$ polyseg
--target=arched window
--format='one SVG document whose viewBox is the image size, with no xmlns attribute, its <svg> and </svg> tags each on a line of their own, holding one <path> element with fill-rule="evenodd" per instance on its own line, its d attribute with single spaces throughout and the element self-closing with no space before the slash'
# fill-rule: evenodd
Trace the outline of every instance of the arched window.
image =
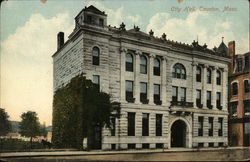
<svg viewBox="0 0 250 162">
<path fill-rule="evenodd" d="M 196 71 L 196 80 L 197 82 L 201 82 L 201 67 L 197 66 Z"/>
<path fill-rule="evenodd" d="M 126 71 L 133 72 L 133 55 L 129 53 L 127 54 L 126 55 Z"/>
<path fill-rule="evenodd" d="M 159 76 L 160 76 L 160 62 L 158 58 L 154 58 L 154 75 Z"/>
<path fill-rule="evenodd" d="M 216 72 L 216 81 L 217 85 L 221 85 L 221 73 L 218 69 Z"/>
<path fill-rule="evenodd" d="M 92 53 L 92 64 L 95 65 L 99 65 L 99 62 L 100 52 L 99 48 L 95 46 L 94 48 L 93 46 Z"/>
<path fill-rule="evenodd" d="M 234 82 L 232 85 L 232 95 L 235 96 L 238 94 L 238 83 Z"/>
<path fill-rule="evenodd" d="M 145 74 L 147 74 L 147 61 L 146 57 L 142 55 L 141 57 L 140 55 L 140 73 Z"/>
<path fill-rule="evenodd" d="M 211 84 L 211 69 L 208 68 L 207 71 L 207 83 Z"/>
<path fill-rule="evenodd" d="M 181 64 L 178 63 L 174 65 L 172 75 L 173 78 L 186 79 L 186 72 L 185 67 Z"/>
<path fill-rule="evenodd" d="M 250 91 L 250 87 L 249 80 L 244 80 L 244 91 L 245 93 L 249 93 Z"/>
</svg>

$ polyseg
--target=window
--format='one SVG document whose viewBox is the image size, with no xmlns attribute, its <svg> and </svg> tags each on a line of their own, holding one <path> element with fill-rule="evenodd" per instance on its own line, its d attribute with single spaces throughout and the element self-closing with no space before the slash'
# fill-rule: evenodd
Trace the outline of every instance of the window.
<svg viewBox="0 0 250 162">
<path fill-rule="evenodd" d="M 100 51 L 98 47 L 93 47 L 92 52 L 92 64 L 95 65 L 99 65 L 99 63 Z"/>
<path fill-rule="evenodd" d="M 196 71 L 196 80 L 197 82 L 201 82 L 201 67 L 197 66 Z"/>
<path fill-rule="evenodd" d="M 116 144 L 111 144 L 111 150 L 115 150 L 116 148 Z"/>
<path fill-rule="evenodd" d="M 128 113 L 128 136 L 135 136 L 135 113 L 129 112 Z"/>
<path fill-rule="evenodd" d="M 210 109 L 212 109 L 211 100 L 211 91 L 207 91 L 207 107 Z"/>
<path fill-rule="evenodd" d="M 208 134 L 209 132 L 209 136 L 213 136 L 213 117 L 209 117 L 209 131 Z"/>
<path fill-rule="evenodd" d="M 198 147 L 204 147 L 204 143 L 198 143 Z"/>
<path fill-rule="evenodd" d="M 173 78 L 186 79 L 186 72 L 185 67 L 181 64 L 178 63 L 174 65 L 172 75 Z"/>
<path fill-rule="evenodd" d="M 218 92 L 216 94 L 216 106 L 220 111 L 222 109 L 221 104 L 221 94 L 222 93 Z"/>
<path fill-rule="evenodd" d="M 250 87 L 249 80 L 244 80 L 244 91 L 245 93 L 249 93 L 250 91 Z"/>
<path fill-rule="evenodd" d="M 140 73 L 143 74 L 147 74 L 147 60 L 145 56 L 140 56 Z"/>
<path fill-rule="evenodd" d="M 143 104 L 147 104 L 148 103 L 147 96 L 147 83 L 141 82 L 140 85 L 140 100 Z"/>
<path fill-rule="evenodd" d="M 216 72 L 216 81 L 217 85 L 221 85 L 221 73 L 218 69 Z"/>
<path fill-rule="evenodd" d="M 160 96 L 160 85 L 158 84 L 154 84 L 154 103 L 157 105 L 161 105 Z"/>
<path fill-rule="evenodd" d="M 87 16 L 87 21 L 88 23 L 92 23 L 92 16 L 88 15 Z"/>
<path fill-rule="evenodd" d="M 218 130 L 218 136 L 222 136 L 223 132 L 223 118 L 218 118 L 219 129 Z"/>
<path fill-rule="evenodd" d="M 203 105 L 201 103 L 201 90 L 196 90 L 196 105 L 198 108 L 202 108 Z"/>
<path fill-rule="evenodd" d="M 238 71 L 237 69 L 238 72 L 242 71 L 242 64 L 243 60 L 242 59 L 238 59 L 237 62 L 237 67 Z"/>
<path fill-rule="evenodd" d="M 232 94 L 233 96 L 237 96 L 238 94 L 238 83 L 234 82 L 232 85 Z"/>
<path fill-rule="evenodd" d="M 93 75 L 93 83 L 95 87 L 99 92 L 100 90 L 100 79 L 99 75 Z"/>
<path fill-rule="evenodd" d="M 133 81 L 126 81 L 126 101 L 130 102 L 134 102 L 133 93 Z"/>
<path fill-rule="evenodd" d="M 153 70 L 154 75 L 159 76 L 160 76 L 160 62 L 158 58 L 154 58 L 154 72 Z"/>
<path fill-rule="evenodd" d="M 143 113 L 142 116 L 142 136 L 148 136 L 149 134 L 149 114 L 147 113 Z"/>
<path fill-rule="evenodd" d="M 103 19 L 99 19 L 99 26 L 104 26 L 104 22 Z"/>
<path fill-rule="evenodd" d="M 250 100 L 245 100 L 243 101 L 244 105 L 244 112 L 246 113 L 250 113 Z"/>
<path fill-rule="evenodd" d="M 163 148 L 163 143 L 156 143 L 156 148 Z"/>
<path fill-rule="evenodd" d="M 111 118 L 111 136 L 115 136 L 116 128 L 116 119 L 115 118 Z"/>
<path fill-rule="evenodd" d="M 209 143 L 209 147 L 214 147 L 214 143 Z"/>
<path fill-rule="evenodd" d="M 126 53 L 126 71 L 133 72 L 133 55 L 128 53 L 127 55 Z"/>
<path fill-rule="evenodd" d="M 186 100 L 186 88 L 181 87 L 180 90 L 180 95 L 179 93 L 180 97 L 180 101 L 185 102 Z"/>
<path fill-rule="evenodd" d="M 207 69 L 207 83 L 210 84 L 211 84 L 211 69 Z"/>
<path fill-rule="evenodd" d="M 177 102 L 178 100 L 178 94 L 177 96 L 178 92 L 178 87 L 173 86 L 172 89 L 172 100 L 173 102 Z"/>
<path fill-rule="evenodd" d="M 149 149 L 149 143 L 143 143 L 142 146 L 143 149 Z"/>
<path fill-rule="evenodd" d="M 204 118 L 200 116 L 199 118 L 198 116 L 198 136 L 203 136 L 203 122 Z"/>
<path fill-rule="evenodd" d="M 134 144 L 128 144 L 128 149 L 135 149 L 136 145 Z"/>
<path fill-rule="evenodd" d="M 237 110 L 238 102 L 237 101 L 229 103 L 231 104 L 231 110 L 232 108 L 231 112 L 232 110 L 232 115 L 233 115 L 237 114 Z"/>
<path fill-rule="evenodd" d="M 156 136 L 162 136 L 162 114 L 156 114 Z"/>
</svg>

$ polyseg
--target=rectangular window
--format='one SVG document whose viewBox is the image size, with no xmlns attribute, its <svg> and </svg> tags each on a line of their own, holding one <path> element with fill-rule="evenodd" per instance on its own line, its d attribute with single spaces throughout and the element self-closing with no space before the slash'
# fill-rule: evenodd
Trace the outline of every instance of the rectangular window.
<svg viewBox="0 0 250 162">
<path fill-rule="evenodd" d="M 209 147 L 214 147 L 214 143 L 209 143 Z"/>
<path fill-rule="evenodd" d="M 238 59 L 237 64 L 238 72 L 242 71 L 242 59 Z"/>
<path fill-rule="evenodd" d="M 211 91 L 207 91 L 207 107 L 210 109 L 212 109 L 211 100 Z"/>
<path fill-rule="evenodd" d="M 178 94 L 177 96 L 178 92 L 178 87 L 173 86 L 172 89 L 172 100 L 173 102 L 177 102 L 178 100 Z"/>
<path fill-rule="evenodd" d="M 116 148 L 116 144 L 111 144 L 111 150 L 115 150 Z"/>
<path fill-rule="evenodd" d="M 229 103 L 231 104 L 231 111 L 233 116 L 236 115 L 237 115 L 237 110 L 238 102 L 236 101 L 237 102 L 233 102 Z"/>
<path fill-rule="evenodd" d="M 149 144 L 147 143 L 143 143 L 142 146 L 143 149 L 149 149 Z"/>
<path fill-rule="evenodd" d="M 127 128 L 128 132 L 128 136 L 135 136 L 135 113 L 129 112 L 128 113 L 128 130 Z"/>
<path fill-rule="evenodd" d="M 201 68 L 199 67 L 197 67 L 196 72 L 196 80 L 197 82 L 201 82 Z"/>
<path fill-rule="evenodd" d="M 163 143 L 156 143 L 156 148 L 163 148 Z"/>
<path fill-rule="evenodd" d="M 243 101 L 244 105 L 244 112 L 246 113 L 250 113 L 250 100 L 245 100 Z"/>
<path fill-rule="evenodd" d="M 92 22 L 92 16 L 88 15 L 87 16 L 87 22 L 91 24 Z"/>
<path fill-rule="evenodd" d="M 103 19 L 99 19 L 99 26 L 104 26 L 104 22 Z"/>
<path fill-rule="evenodd" d="M 219 129 L 218 130 L 218 136 L 222 136 L 223 132 L 223 118 L 218 118 Z"/>
<path fill-rule="evenodd" d="M 198 116 L 198 136 L 203 136 L 203 122 L 204 118 L 200 116 L 199 118 Z"/>
<path fill-rule="evenodd" d="M 238 83 L 234 82 L 232 85 L 232 94 L 233 96 L 237 96 L 238 94 Z"/>
<path fill-rule="evenodd" d="M 156 114 L 156 136 L 162 136 L 162 114 Z"/>
<path fill-rule="evenodd" d="M 116 119 L 115 118 L 111 118 L 111 136 L 115 136 L 116 128 Z"/>
<path fill-rule="evenodd" d="M 126 81 L 126 101 L 130 102 L 134 102 L 133 93 L 133 81 Z"/>
<path fill-rule="evenodd" d="M 128 144 L 128 149 L 135 149 L 136 145 L 134 144 Z"/>
<path fill-rule="evenodd" d="M 250 91 L 250 87 L 249 80 L 244 80 L 244 91 L 245 93 L 249 93 Z"/>
<path fill-rule="evenodd" d="M 95 87 L 99 92 L 100 90 L 100 79 L 99 75 L 93 75 L 93 83 Z"/>
<path fill-rule="evenodd" d="M 221 104 L 221 94 L 222 93 L 218 92 L 216 94 L 216 106 L 220 111 L 222 109 Z"/>
<path fill-rule="evenodd" d="M 147 113 L 143 113 L 142 116 L 142 136 L 148 136 L 149 134 L 149 114 Z"/>
<path fill-rule="evenodd" d="M 204 143 L 198 143 L 198 147 L 204 147 Z"/>
<path fill-rule="evenodd" d="M 141 103 L 146 104 L 148 103 L 147 96 L 147 83 L 141 82 L 140 85 L 140 99 Z"/>
<path fill-rule="evenodd" d="M 213 136 L 213 117 L 209 117 L 208 120 L 209 118 L 209 133 L 208 131 L 209 135 L 209 136 Z"/>
<path fill-rule="evenodd" d="M 180 100 L 183 102 L 187 101 L 186 100 L 186 88 L 181 87 L 180 90 L 180 95 L 179 93 L 180 97 Z"/>
<path fill-rule="evenodd" d="M 197 88 L 196 93 L 196 105 L 198 108 L 202 108 L 201 99 L 201 90 L 198 90 Z"/>
<path fill-rule="evenodd" d="M 160 85 L 158 84 L 154 84 L 154 103 L 157 105 L 161 105 L 160 96 Z"/>
</svg>

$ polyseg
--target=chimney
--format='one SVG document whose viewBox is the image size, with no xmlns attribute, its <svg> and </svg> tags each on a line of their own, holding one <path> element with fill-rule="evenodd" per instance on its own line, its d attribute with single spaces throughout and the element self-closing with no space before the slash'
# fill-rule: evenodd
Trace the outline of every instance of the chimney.
<svg viewBox="0 0 250 162">
<path fill-rule="evenodd" d="M 234 57 L 235 55 L 235 41 L 230 41 L 228 44 L 229 51 L 229 55 L 230 57 Z"/>
<path fill-rule="evenodd" d="M 59 32 L 57 35 L 57 50 L 59 50 L 64 44 L 64 33 L 63 32 Z"/>
<path fill-rule="evenodd" d="M 229 71 L 228 69 L 229 74 L 233 74 L 235 63 L 235 41 L 231 41 L 228 43 L 229 55 L 230 59 L 231 57 L 231 61 L 229 65 Z"/>
</svg>

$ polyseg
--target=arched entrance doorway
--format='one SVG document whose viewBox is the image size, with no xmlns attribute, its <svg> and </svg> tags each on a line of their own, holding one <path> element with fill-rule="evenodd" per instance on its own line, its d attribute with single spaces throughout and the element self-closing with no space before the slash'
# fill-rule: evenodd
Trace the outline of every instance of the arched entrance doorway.
<svg viewBox="0 0 250 162">
<path fill-rule="evenodd" d="M 187 138 L 186 140 L 187 130 L 187 126 L 185 122 L 181 120 L 179 120 L 175 121 L 172 125 L 171 130 L 171 147 L 186 147 L 186 142 Z"/>
</svg>

